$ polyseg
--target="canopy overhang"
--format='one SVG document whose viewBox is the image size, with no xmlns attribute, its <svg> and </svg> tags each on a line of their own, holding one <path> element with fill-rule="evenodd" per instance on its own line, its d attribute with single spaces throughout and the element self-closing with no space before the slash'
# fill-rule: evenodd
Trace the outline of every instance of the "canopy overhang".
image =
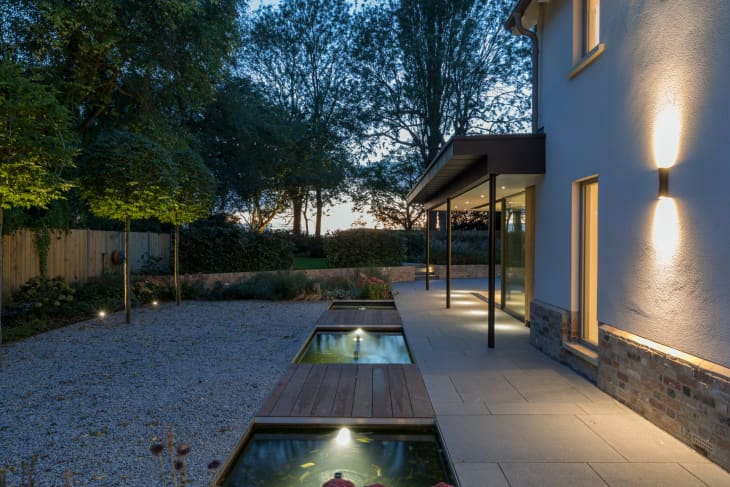
<svg viewBox="0 0 730 487">
<path fill-rule="evenodd" d="M 500 175 L 497 191 L 497 198 L 508 196 L 534 184 L 545 171 L 545 134 L 511 134 L 507 135 L 485 135 L 452 137 L 442 149 L 426 170 L 407 197 L 409 203 L 423 204 L 427 209 L 436 209 L 446 203 L 447 199 L 462 198 L 460 210 L 479 209 L 486 201 L 479 202 L 487 194 L 490 175 Z"/>
</svg>

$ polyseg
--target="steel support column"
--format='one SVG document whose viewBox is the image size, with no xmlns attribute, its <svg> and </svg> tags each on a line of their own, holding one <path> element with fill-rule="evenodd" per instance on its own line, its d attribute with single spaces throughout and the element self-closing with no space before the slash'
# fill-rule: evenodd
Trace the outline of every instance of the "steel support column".
<svg viewBox="0 0 730 487">
<path fill-rule="evenodd" d="M 496 194 L 496 174 L 489 174 L 489 218 L 488 222 L 489 230 L 489 251 L 488 274 L 489 299 L 488 306 L 488 348 L 495 348 L 495 326 L 496 264 L 496 207 L 497 203 Z"/>
<path fill-rule="evenodd" d="M 426 250 L 425 260 L 426 266 L 425 285 L 425 289 L 430 291 L 430 236 L 431 214 L 431 210 L 426 211 Z"/>
<path fill-rule="evenodd" d="M 447 256 L 446 271 L 446 307 L 447 309 L 451 307 L 451 271 L 452 255 L 451 257 L 452 249 L 452 226 L 451 203 L 451 198 L 447 198 L 447 216 L 446 220 L 447 234 L 447 245 L 446 252 Z"/>
</svg>

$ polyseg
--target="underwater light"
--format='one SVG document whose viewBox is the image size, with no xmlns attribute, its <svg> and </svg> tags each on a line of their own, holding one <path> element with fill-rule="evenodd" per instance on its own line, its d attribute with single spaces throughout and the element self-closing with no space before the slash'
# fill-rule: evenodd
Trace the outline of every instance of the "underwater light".
<svg viewBox="0 0 730 487">
<path fill-rule="evenodd" d="M 341 428 L 338 433 L 336 437 L 336 443 L 340 446 L 346 446 L 350 444 L 352 439 L 350 430 L 347 428 Z"/>
</svg>

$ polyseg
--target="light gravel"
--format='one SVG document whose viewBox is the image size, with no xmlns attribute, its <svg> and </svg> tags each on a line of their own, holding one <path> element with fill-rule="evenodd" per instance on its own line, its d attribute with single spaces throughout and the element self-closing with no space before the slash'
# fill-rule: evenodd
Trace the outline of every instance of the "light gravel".
<svg viewBox="0 0 730 487">
<path fill-rule="evenodd" d="M 11 467 L 8 486 L 18 485 L 20 462 L 38 454 L 35 476 L 38 487 L 64 485 L 63 472 L 71 470 L 75 486 L 162 486 L 159 465 L 148 448 L 159 438 L 165 438 L 167 425 L 173 428 L 178 441 L 190 443 L 192 449 L 187 461 L 192 485 L 208 485 L 211 478 L 206 466 L 214 459 L 224 461 L 242 436 L 252 418 L 295 355 L 327 305 L 322 302 L 286 302 L 238 301 L 230 302 L 185 302 L 180 308 L 172 304 L 134 310 L 132 324 L 125 324 L 123 312 L 98 320 L 90 320 L 3 347 L 3 366 L 0 370 L 0 467 Z"/>
</svg>

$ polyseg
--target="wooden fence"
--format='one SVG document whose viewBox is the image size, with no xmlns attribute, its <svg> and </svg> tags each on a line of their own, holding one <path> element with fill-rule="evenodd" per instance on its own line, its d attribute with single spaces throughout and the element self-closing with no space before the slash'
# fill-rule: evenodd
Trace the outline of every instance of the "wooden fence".
<svg viewBox="0 0 730 487">
<path fill-rule="evenodd" d="M 83 282 L 106 271 L 119 271 L 122 266 L 111 258 L 115 251 L 123 252 L 124 233 L 112 231 L 72 230 L 68 232 L 56 232 L 52 234 L 48 257 L 48 277 L 62 276 L 69 282 L 76 280 Z M 29 279 L 40 274 L 38 254 L 33 241 L 33 231 L 24 229 L 3 237 L 3 265 L 2 280 L 4 297 L 9 296 L 12 292 Z M 138 272 L 146 266 L 156 263 L 157 268 L 168 269 L 171 257 L 171 235 L 146 232 L 131 232 L 130 237 L 130 261 L 132 273 Z"/>
</svg>

